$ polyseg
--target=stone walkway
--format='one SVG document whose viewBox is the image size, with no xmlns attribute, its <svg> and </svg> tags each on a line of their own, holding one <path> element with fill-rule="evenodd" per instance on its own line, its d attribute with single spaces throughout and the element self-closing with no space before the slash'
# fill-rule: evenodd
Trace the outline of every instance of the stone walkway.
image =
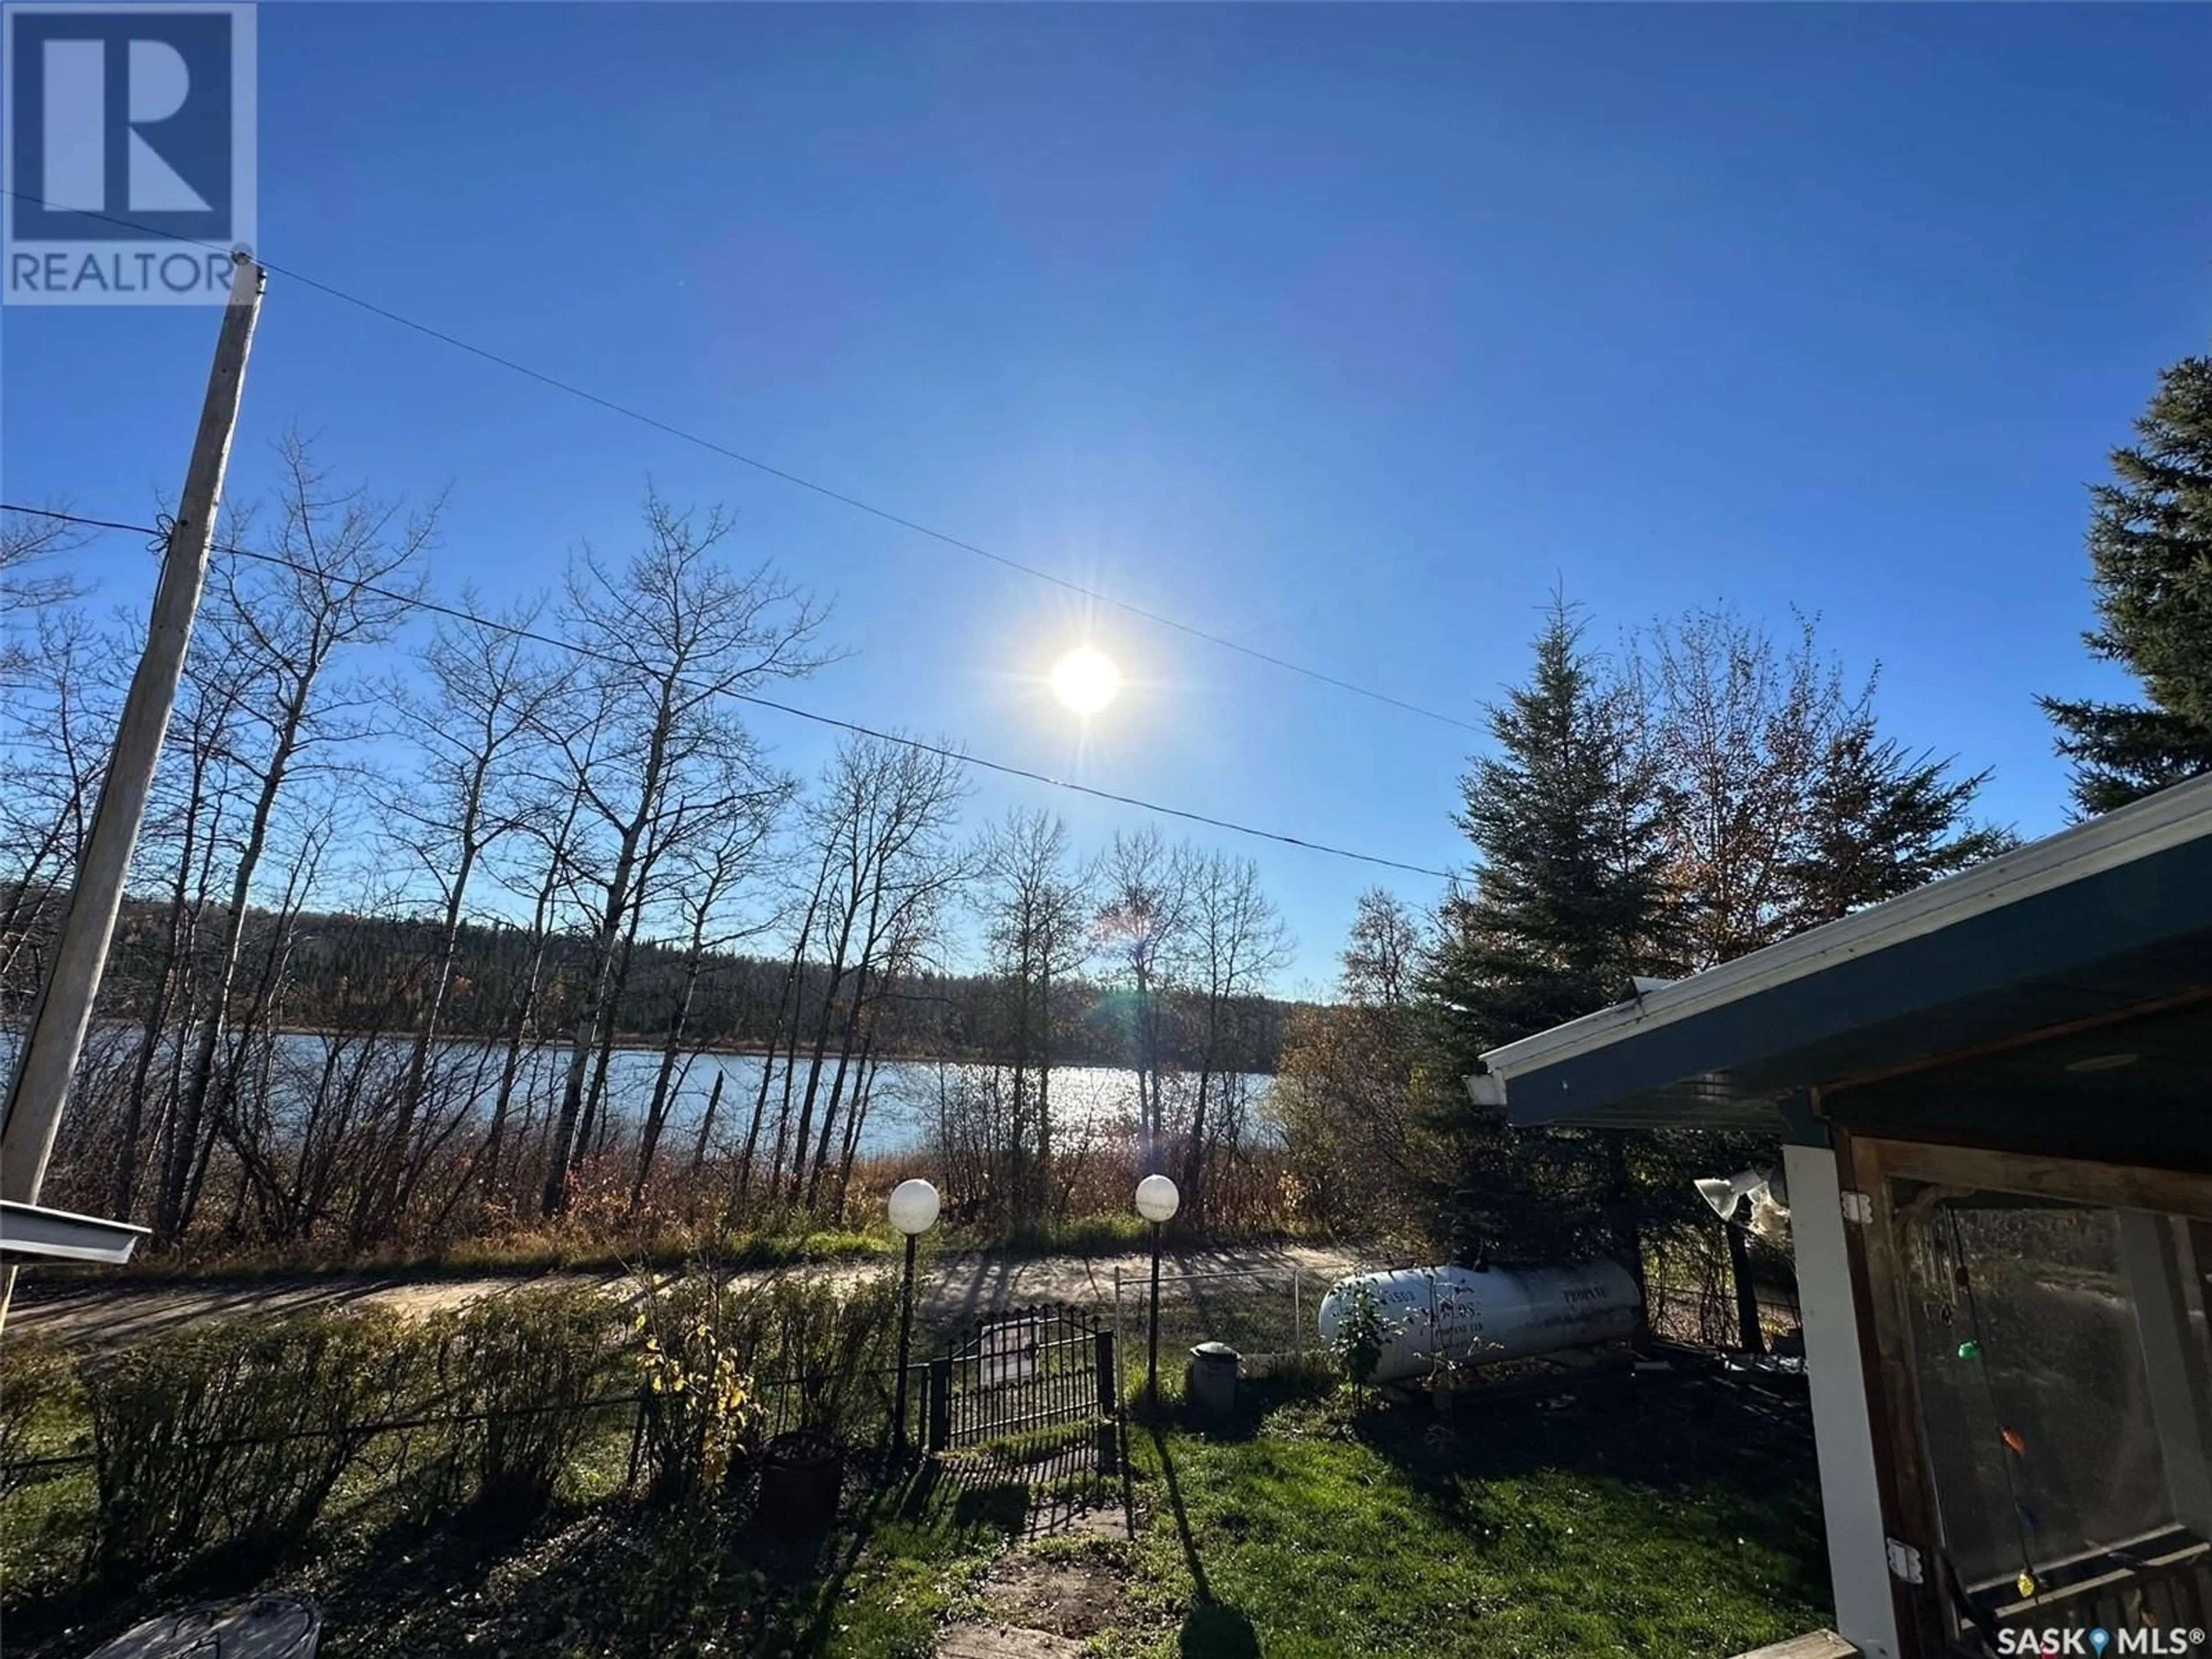
<svg viewBox="0 0 2212 1659">
<path fill-rule="evenodd" d="M 939 1637 L 935 1659 L 1072 1659 L 1086 1652 L 1086 1639 L 1121 1623 L 1125 1617 L 1125 1571 L 1108 1552 L 1044 1554 L 1027 1547 L 1015 1547 L 994 1565 L 981 1588 L 988 1617 L 951 1625 Z M 1126 1517 L 1118 1508 L 1090 1511 L 1056 1534 L 1119 1540 L 1128 1538 Z"/>
</svg>

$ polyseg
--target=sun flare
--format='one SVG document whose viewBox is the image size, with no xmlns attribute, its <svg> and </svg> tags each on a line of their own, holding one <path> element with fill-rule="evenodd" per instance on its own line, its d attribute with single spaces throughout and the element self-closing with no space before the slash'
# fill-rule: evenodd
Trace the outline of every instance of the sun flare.
<svg viewBox="0 0 2212 1659">
<path fill-rule="evenodd" d="M 1121 674 L 1110 658 L 1087 644 L 1072 650 L 1060 657 L 1051 670 L 1051 686 L 1055 696 L 1066 708 L 1085 716 L 1098 714 L 1115 700 L 1121 688 Z"/>
</svg>

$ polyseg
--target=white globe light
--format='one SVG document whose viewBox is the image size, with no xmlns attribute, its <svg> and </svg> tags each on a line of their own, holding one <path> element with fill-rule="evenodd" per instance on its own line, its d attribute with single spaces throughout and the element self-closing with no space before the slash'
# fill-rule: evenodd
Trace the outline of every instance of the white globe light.
<svg viewBox="0 0 2212 1659">
<path fill-rule="evenodd" d="M 889 1200 L 889 1218 L 894 1229 L 909 1237 L 927 1233 L 934 1224 L 940 1212 L 940 1197 L 933 1186 L 927 1181 L 919 1178 L 904 1181 L 895 1188 Z"/>
<path fill-rule="evenodd" d="M 1176 1213 L 1180 1201 L 1179 1191 L 1173 1181 L 1162 1174 L 1146 1176 L 1136 1188 L 1135 1207 L 1144 1218 L 1155 1223 L 1165 1223 Z"/>
</svg>

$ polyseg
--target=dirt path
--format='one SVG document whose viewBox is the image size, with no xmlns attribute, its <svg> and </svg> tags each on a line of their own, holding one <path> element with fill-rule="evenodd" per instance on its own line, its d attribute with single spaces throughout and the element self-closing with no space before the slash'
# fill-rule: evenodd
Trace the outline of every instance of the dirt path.
<svg viewBox="0 0 2212 1659">
<path fill-rule="evenodd" d="M 461 1305 L 481 1297 L 538 1283 L 597 1284 L 616 1295 L 628 1292 L 635 1282 L 621 1273 L 596 1273 L 464 1279 L 411 1279 L 392 1276 L 194 1283 L 106 1289 L 90 1280 L 52 1293 L 21 1295 L 8 1317 L 7 1331 L 86 1347 L 125 1343 L 221 1316 L 378 1304 L 418 1315 Z M 1127 1294 L 1144 1283 L 1150 1261 L 1146 1255 L 1016 1257 L 978 1253 L 941 1255 L 918 1297 L 926 1316 L 947 1323 L 1005 1307 L 1045 1302 L 1098 1304 L 1110 1301 L 1117 1267 Z M 1286 1284 L 1294 1267 L 1312 1284 L 1324 1285 L 1372 1259 L 1358 1250 L 1329 1247 L 1265 1245 L 1174 1252 L 1163 1270 L 1168 1279 L 1182 1274 L 1252 1273 Z M 739 1279 L 764 1279 L 775 1273 L 807 1273 L 847 1279 L 881 1269 L 872 1264 L 842 1264 L 743 1273 Z"/>
</svg>

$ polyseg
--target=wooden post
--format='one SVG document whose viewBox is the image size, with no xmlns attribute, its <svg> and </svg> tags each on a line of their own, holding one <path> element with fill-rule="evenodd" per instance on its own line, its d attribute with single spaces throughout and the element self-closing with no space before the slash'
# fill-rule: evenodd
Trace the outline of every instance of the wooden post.
<svg viewBox="0 0 2212 1659">
<path fill-rule="evenodd" d="M 1901 1219 L 1878 1144 L 1837 1131 L 1838 1174 L 1848 1164 L 1854 1186 L 1868 1196 L 1870 1219 L 1844 1228 L 1856 1304 L 1866 1310 L 1859 1328 L 1863 1365 L 1869 1382 L 1869 1418 L 1875 1445 L 1887 1455 L 1878 1469 L 1887 1535 L 1921 1551 L 1923 1582 L 1919 1586 L 1893 1578 L 1892 1588 L 1902 1652 L 1909 1656 L 1942 1654 L 1946 1642 L 1938 1576 L 1926 1572 L 1926 1564 L 1938 1560 L 1942 1534 L 1934 1495 L 1923 1466 L 1919 1426 L 1923 1421 L 1915 1372 Z"/>
<path fill-rule="evenodd" d="M 145 647 L 129 690 L 79 866 L 0 1117 L 0 1197 L 27 1203 L 36 1201 L 94 1006 L 129 869 L 181 674 L 201 591 L 266 273 L 243 251 L 234 255 L 234 276 L 176 520 L 170 530 Z M 15 1273 L 11 1267 L 0 1278 L 0 1326 L 3 1324 Z"/>
<path fill-rule="evenodd" d="M 1110 1419 L 1117 1410 L 1115 1339 L 1112 1331 L 1103 1331 L 1096 1334 L 1096 1359 L 1098 1410 L 1102 1415 Z"/>
<path fill-rule="evenodd" d="M 951 1436 L 951 1359 L 947 1356 L 939 1356 L 931 1360 L 929 1365 L 929 1412 L 928 1450 L 933 1454 L 942 1451 L 949 1443 Z"/>
<path fill-rule="evenodd" d="M 1120 1448 L 1120 1424 L 1117 1419 L 1115 1337 L 1111 1329 L 1096 1333 L 1096 1361 L 1097 1401 L 1100 1417 L 1097 1431 L 1097 1452 L 1100 1475 L 1111 1477 L 1121 1473 Z"/>
<path fill-rule="evenodd" d="M 1864 1345 L 1864 1322 L 1870 1316 L 1862 1274 L 1852 1267 L 1864 1225 L 1844 1218 L 1841 1189 L 1855 1181 L 1850 1153 L 1817 1146 L 1784 1146 L 1822 1507 L 1838 1631 L 1870 1659 L 1899 1659 L 1902 1650 L 1897 1590 L 1889 1571 L 1884 1540 L 1893 1530 L 1885 1449 L 1877 1436 L 1882 1408 L 1879 1371 Z"/>
<path fill-rule="evenodd" d="M 1113 1272 L 1113 1301 L 1112 1329 L 1115 1336 L 1118 1359 L 1119 1340 L 1123 1329 L 1121 1269 L 1117 1261 Z"/>
<path fill-rule="evenodd" d="M 1759 1355 L 1765 1352 L 1746 1231 L 1752 1212 L 1751 1200 L 1747 1197 L 1740 1199 L 1734 1212 L 1723 1222 L 1737 1318 L 1739 1345 L 1747 1354 Z"/>
<path fill-rule="evenodd" d="M 2202 1285 L 2194 1253 L 2179 1248 L 2172 1218 L 2139 1211 L 2118 1212 L 2121 1261 L 2135 1313 L 2150 1408 L 2177 1521 L 2202 1537 L 2212 1526 L 2212 1388 L 2208 1388 L 2206 1359 L 2201 1338 L 2192 1340 L 2192 1279 Z"/>
</svg>

